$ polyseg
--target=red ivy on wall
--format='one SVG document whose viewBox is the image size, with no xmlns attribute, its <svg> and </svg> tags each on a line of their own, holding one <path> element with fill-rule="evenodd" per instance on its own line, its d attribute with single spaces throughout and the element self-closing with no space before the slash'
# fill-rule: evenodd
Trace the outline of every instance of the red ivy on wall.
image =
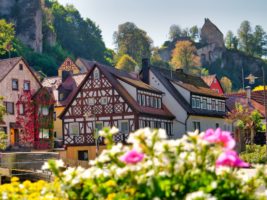
<svg viewBox="0 0 267 200">
<path fill-rule="evenodd" d="M 42 141 L 39 137 L 39 130 L 43 128 L 49 129 L 52 133 L 53 125 L 53 113 L 50 112 L 48 116 L 42 116 L 42 112 L 40 112 L 40 108 L 44 106 L 51 108 L 55 101 L 54 100 L 46 88 L 42 88 L 36 93 L 33 91 L 23 91 L 19 96 L 17 104 L 16 102 L 17 111 L 17 115 L 16 119 L 17 123 L 21 128 L 21 133 L 20 131 L 19 137 L 20 141 L 19 142 L 21 146 L 32 147 L 39 149 L 48 149 L 50 145 L 50 141 Z"/>
</svg>

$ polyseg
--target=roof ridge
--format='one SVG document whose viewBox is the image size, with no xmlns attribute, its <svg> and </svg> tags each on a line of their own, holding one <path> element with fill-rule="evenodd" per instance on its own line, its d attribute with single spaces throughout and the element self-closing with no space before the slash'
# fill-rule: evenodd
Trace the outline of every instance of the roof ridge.
<svg viewBox="0 0 267 200">
<path fill-rule="evenodd" d="M 3 61 L 17 59 L 22 59 L 22 56 L 18 56 L 16 57 L 8 58 L 0 59 L 0 62 Z"/>
</svg>

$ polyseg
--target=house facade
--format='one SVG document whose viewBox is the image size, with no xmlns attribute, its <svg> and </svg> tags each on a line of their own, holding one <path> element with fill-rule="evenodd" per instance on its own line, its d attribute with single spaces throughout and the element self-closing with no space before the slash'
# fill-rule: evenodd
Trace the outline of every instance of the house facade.
<svg viewBox="0 0 267 200">
<path fill-rule="evenodd" d="M 205 83 L 209 86 L 210 89 L 218 93 L 219 94 L 224 94 L 224 91 L 219 80 L 215 74 L 214 75 L 210 75 L 204 76 L 201 77 Z"/>
<path fill-rule="evenodd" d="M 160 90 L 165 93 L 163 100 L 164 105 L 176 116 L 173 124 L 174 134 L 180 137 L 187 131 L 193 131 L 197 129 L 203 131 L 209 128 L 215 128 L 220 127 L 223 129 L 231 131 L 231 127 L 224 119 L 227 112 L 225 104 L 226 98 L 222 95 L 217 93 L 210 89 L 200 77 L 190 75 L 185 73 L 181 70 L 173 71 L 166 69 L 150 66 L 148 60 L 143 60 L 143 67 L 140 75 L 143 81 Z"/>
<path fill-rule="evenodd" d="M 0 96 L 4 97 L 4 103 L 6 107 L 6 114 L 4 117 L 3 123 L 0 124 L 0 128 L 7 133 L 8 137 L 7 142 L 8 146 L 23 146 L 22 142 L 25 135 L 25 126 L 22 126 L 18 119 L 22 117 L 22 115 L 25 120 L 28 115 L 32 117 L 31 125 L 34 133 L 34 139 L 37 133 L 39 137 L 39 127 L 36 126 L 36 121 L 38 121 L 38 113 L 35 112 L 36 108 L 33 97 L 42 89 L 41 83 L 38 80 L 24 59 L 20 57 L 0 60 Z M 28 146 L 30 142 L 30 146 L 34 147 L 33 143 L 28 140 L 23 142 L 29 143 L 26 145 Z M 29 105 L 30 111 L 26 109 L 26 103 L 32 104 Z M 51 106 L 53 110 L 53 102 L 50 106 Z"/>
<path fill-rule="evenodd" d="M 58 69 L 58 76 L 44 78 L 43 82 L 42 83 L 43 86 L 49 88 L 52 92 L 53 96 L 55 100 L 54 109 L 54 117 L 53 115 L 54 123 L 54 127 L 55 147 L 57 148 L 62 147 L 63 144 L 62 121 L 59 117 L 70 100 L 72 96 L 76 89 L 85 77 L 86 73 L 82 73 L 88 70 L 75 64 L 70 58 L 66 58 L 65 60 Z"/>
<path fill-rule="evenodd" d="M 63 136 L 67 151 L 67 158 L 75 160 L 84 160 L 93 159 L 96 154 L 96 141 L 101 149 L 105 148 L 103 138 L 97 136 L 97 132 L 104 127 L 110 127 L 114 126 L 118 127 L 120 131 L 113 139 L 117 142 L 126 142 L 129 133 L 140 128 L 148 126 L 152 128 L 165 128 L 169 136 L 173 137 L 173 125 L 172 121 L 174 117 L 162 102 L 163 94 L 160 90 L 154 88 L 133 77 L 129 73 L 95 62 L 91 62 L 84 59 L 79 59 L 79 62 L 88 69 L 88 73 L 76 91 L 72 99 L 66 107 L 61 115 L 63 123 Z"/>
</svg>

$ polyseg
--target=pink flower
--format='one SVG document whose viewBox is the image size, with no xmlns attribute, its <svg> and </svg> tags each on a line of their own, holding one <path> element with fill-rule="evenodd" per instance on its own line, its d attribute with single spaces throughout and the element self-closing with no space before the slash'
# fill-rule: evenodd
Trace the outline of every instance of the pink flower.
<svg viewBox="0 0 267 200">
<path fill-rule="evenodd" d="M 250 165 L 239 158 L 236 152 L 231 150 L 229 151 L 223 152 L 218 158 L 216 162 L 216 167 L 222 166 L 239 167 L 249 167 Z"/>
<path fill-rule="evenodd" d="M 123 155 L 120 159 L 122 161 L 128 164 L 135 164 L 143 160 L 144 156 L 144 154 L 140 153 L 135 150 L 132 150 L 128 152 Z"/>
<path fill-rule="evenodd" d="M 227 150 L 230 150 L 234 148 L 236 143 L 234 139 L 232 137 L 229 131 L 223 131 L 219 128 L 218 127 L 215 131 L 212 129 L 208 129 L 203 137 L 203 139 L 211 143 L 217 143 L 222 144 L 223 148 Z"/>
</svg>

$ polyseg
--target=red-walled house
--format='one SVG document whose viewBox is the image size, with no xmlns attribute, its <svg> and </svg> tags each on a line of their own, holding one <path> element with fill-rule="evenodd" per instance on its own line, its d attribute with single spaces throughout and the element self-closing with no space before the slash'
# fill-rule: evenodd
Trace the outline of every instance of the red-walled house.
<svg viewBox="0 0 267 200">
<path fill-rule="evenodd" d="M 220 94 L 224 94 L 224 91 L 221 85 L 219 80 L 215 74 L 213 75 L 203 76 L 201 77 L 204 81 L 210 88 L 210 89 L 215 91 Z"/>
</svg>

